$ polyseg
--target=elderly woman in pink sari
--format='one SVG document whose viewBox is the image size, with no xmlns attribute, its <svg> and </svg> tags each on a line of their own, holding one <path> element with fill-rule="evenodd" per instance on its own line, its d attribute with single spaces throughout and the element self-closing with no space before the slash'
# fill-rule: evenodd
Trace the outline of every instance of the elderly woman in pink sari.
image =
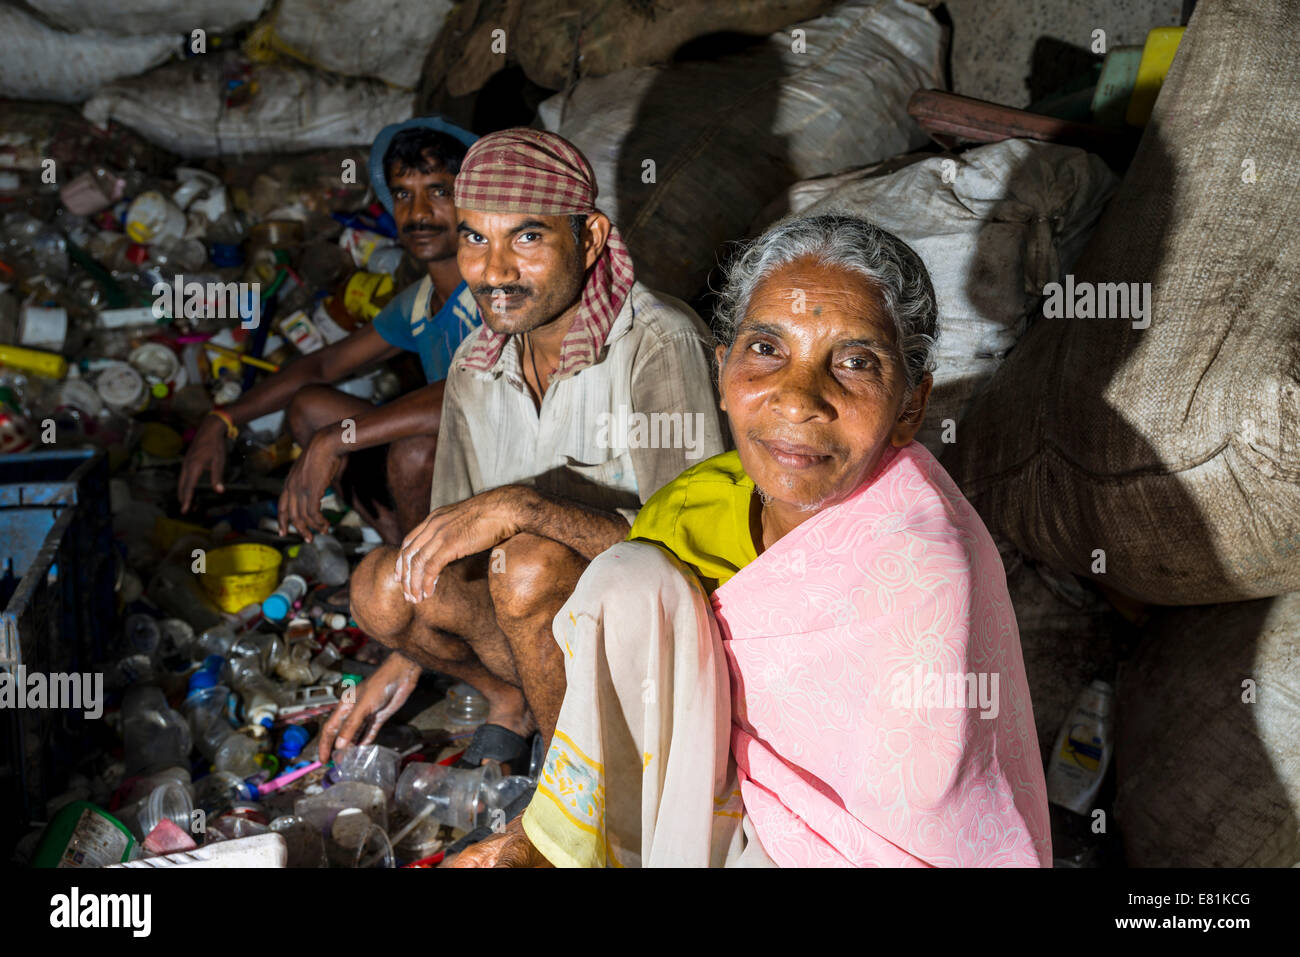
<svg viewBox="0 0 1300 957">
<path fill-rule="evenodd" d="M 523 816 L 454 862 L 470 866 L 1051 866 L 1047 800 L 1016 623 L 998 553 L 981 521 L 930 452 L 913 440 L 925 412 L 937 309 L 929 276 L 915 252 L 895 236 L 857 218 L 824 215 L 779 222 L 733 261 L 719 307 L 719 390 L 737 448 L 689 469 L 648 501 L 625 541 L 593 560 L 554 622 L 554 636 L 565 656 L 567 691 L 536 794 Z"/>
</svg>

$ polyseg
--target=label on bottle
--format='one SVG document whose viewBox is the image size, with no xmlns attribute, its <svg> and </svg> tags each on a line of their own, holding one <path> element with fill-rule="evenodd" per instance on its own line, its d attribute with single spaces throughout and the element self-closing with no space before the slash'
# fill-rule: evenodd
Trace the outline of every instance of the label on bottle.
<svg viewBox="0 0 1300 957">
<path fill-rule="evenodd" d="M 87 808 L 82 812 L 57 867 L 62 868 L 99 868 L 121 861 L 130 844 L 130 838 L 109 820 L 93 809 Z"/>
</svg>

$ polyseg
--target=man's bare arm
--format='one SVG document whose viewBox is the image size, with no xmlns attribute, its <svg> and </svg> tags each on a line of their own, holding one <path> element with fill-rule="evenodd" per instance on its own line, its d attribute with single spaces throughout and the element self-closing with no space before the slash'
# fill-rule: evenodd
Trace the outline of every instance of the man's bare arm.
<svg viewBox="0 0 1300 957">
<path fill-rule="evenodd" d="M 596 509 L 524 486 L 509 486 L 511 498 L 518 520 L 518 530 L 549 538 L 564 544 L 589 560 L 626 538 L 630 528 L 626 519 L 618 513 Z"/>
</svg>

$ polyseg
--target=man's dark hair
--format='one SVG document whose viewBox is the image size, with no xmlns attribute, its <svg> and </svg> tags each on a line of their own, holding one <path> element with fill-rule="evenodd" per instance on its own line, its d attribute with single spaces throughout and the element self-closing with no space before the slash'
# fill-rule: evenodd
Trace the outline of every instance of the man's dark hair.
<svg viewBox="0 0 1300 957">
<path fill-rule="evenodd" d="M 383 158 L 383 165 L 386 181 L 394 174 L 394 163 L 400 169 L 413 169 L 426 174 L 434 172 L 435 164 L 454 176 L 458 173 L 468 148 L 464 143 L 449 134 L 424 127 L 415 127 L 399 131 L 388 145 Z"/>
<path fill-rule="evenodd" d="M 569 218 L 576 245 L 581 250 L 583 229 L 587 218 L 587 214 L 571 214 Z"/>
</svg>

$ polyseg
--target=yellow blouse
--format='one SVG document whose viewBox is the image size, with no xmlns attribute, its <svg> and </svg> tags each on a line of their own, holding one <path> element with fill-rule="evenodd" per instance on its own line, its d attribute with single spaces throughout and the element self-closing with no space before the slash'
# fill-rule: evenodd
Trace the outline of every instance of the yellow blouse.
<svg viewBox="0 0 1300 957">
<path fill-rule="evenodd" d="M 751 510 L 755 487 L 753 480 L 744 472 L 737 452 L 729 451 L 712 457 L 686 470 L 652 496 L 641 509 L 628 535 L 628 540 L 652 542 L 665 548 L 694 570 L 709 594 L 757 557 L 751 522 Z"/>
</svg>

